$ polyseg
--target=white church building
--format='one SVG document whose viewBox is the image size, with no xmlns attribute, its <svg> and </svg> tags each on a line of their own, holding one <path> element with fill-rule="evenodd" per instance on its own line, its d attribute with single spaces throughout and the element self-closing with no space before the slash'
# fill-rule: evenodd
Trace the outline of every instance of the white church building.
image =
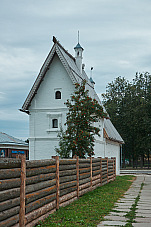
<svg viewBox="0 0 151 227">
<path fill-rule="evenodd" d="M 59 138 L 57 137 L 61 124 L 64 129 L 64 124 L 66 121 L 66 114 L 68 110 L 64 102 L 69 99 L 75 88 L 74 84 L 78 82 L 79 84 L 84 78 L 87 82 L 86 87 L 89 91 L 89 95 L 97 100 L 102 105 L 94 89 L 94 82 L 91 78 L 89 79 L 84 70 L 84 65 L 82 62 L 83 57 L 82 55 L 84 50 L 78 42 L 75 48 L 75 57 L 68 53 L 56 38 L 53 37 L 54 44 L 42 66 L 38 75 L 21 109 L 21 110 L 29 115 L 29 160 L 40 159 L 48 159 L 56 155 L 55 149 L 58 145 Z M 100 137 L 96 136 L 94 151 L 94 157 L 116 157 L 116 168 L 117 174 L 119 174 L 120 166 L 120 152 L 121 146 L 124 142 L 123 140 L 109 119 L 102 119 L 97 125 L 100 129 Z"/>
</svg>

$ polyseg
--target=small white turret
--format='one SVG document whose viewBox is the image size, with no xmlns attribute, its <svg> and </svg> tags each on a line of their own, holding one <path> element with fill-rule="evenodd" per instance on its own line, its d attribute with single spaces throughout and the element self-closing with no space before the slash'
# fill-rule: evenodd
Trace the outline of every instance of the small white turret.
<svg viewBox="0 0 151 227">
<path fill-rule="evenodd" d="M 81 74 L 82 72 L 82 58 L 83 60 L 82 54 L 84 49 L 83 49 L 79 43 L 78 41 L 78 44 L 74 47 L 75 53 L 76 64 L 80 71 Z"/>
</svg>

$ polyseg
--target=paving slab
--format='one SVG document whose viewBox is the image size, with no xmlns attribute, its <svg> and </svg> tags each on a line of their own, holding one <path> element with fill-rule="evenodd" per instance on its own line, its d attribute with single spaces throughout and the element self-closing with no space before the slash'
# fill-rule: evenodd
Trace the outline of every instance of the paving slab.
<svg viewBox="0 0 151 227">
<path fill-rule="evenodd" d="M 135 227 L 151 227 L 151 224 L 147 223 L 133 223 L 132 225 Z"/>
<path fill-rule="evenodd" d="M 100 224 L 98 225 L 96 226 L 98 227 L 104 227 L 104 224 Z M 108 225 L 106 226 L 109 227 L 113 227 L 113 224 L 112 226 Z"/>
<path fill-rule="evenodd" d="M 139 199 L 138 204 L 142 205 L 140 204 L 146 204 L 151 206 L 151 201 L 150 200 L 146 201 L 140 200 Z"/>
<path fill-rule="evenodd" d="M 142 200 L 146 200 L 146 201 L 150 200 L 150 194 L 147 195 L 146 193 L 145 195 L 141 195 L 140 198 Z"/>
<path fill-rule="evenodd" d="M 137 196 L 133 197 L 131 197 L 127 195 L 128 196 L 126 196 L 123 198 L 135 200 Z"/>
<path fill-rule="evenodd" d="M 126 204 L 119 204 L 118 207 L 120 209 L 130 209 L 132 205 L 129 205 L 125 203 Z M 115 209 L 117 208 L 116 206 Z"/>
<path fill-rule="evenodd" d="M 151 205 L 151 200 L 149 199 L 147 200 L 139 200 L 139 202 L 140 202 L 143 203 L 141 202 Z M 150 196 L 151 196 L 151 195 L 150 194 Z"/>
<path fill-rule="evenodd" d="M 122 199 L 117 201 L 117 203 L 122 203 L 129 202 L 130 203 L 134 201 L 135 200 L 131 199 L 127 198 L 129 199 L 123 198 Z"/>
<path fill-rule="evenodd" d="M 118 221 L 103 221 L 101 224 L 103 225 L 101 226 L 122 226 L 126 225 L 126 222 Z M 100 227 L 101 225 L 98 225 L 98 227 Z"/>
<path fill-rule="evenodd" d="M 124 212 L 111 212 L 108 214 L 115 216 L 113 215 L 118 216 L 119 216 L 123 217 L 128 213 Z"/>
<path fill-rule="evenodd" d="M 140 223 L 150 223 L 151 225 L 151 216 L 150 218 L 148 217 L 143 218 L 139 217 L 136 217 L 135 220 L 135 222 Z"/>
<path fill-rule="evenodd" d="M 144 209 L 140 208 L 142 209 L 138 209 L 137 208 L 136 213 L 143 214 L 151 214 L 151 210 L 149 209 Z"/>
<path fill-rule="evenodd" d="M 113 209 L 113 211 L 117 212 L 115 211 L 119 212 L 117 211 L 125 212 L 127 212 L 125 213 L 129 212 L 130 209 L 128 208 L 117 208 L 119 207 Z"/>
<path fill-rule="evenodd" d="M 123 216 L 111 215 L 107 215 L 109 216 L 105 216 L 105 219 L 109 220 L 118 221 L 125 221 L 129 220 L 125 217 Z"/>
<path fill-rule="evenodd" d="M 150 210 L 151 212 L 151 205 L 145 204 L 144 203 L 142 204 L 137 205 L 137 209 Z"/>
<path fill-rule="evenodd" d="M 136 217 L 151 217 L 151 213 L 141 213 L 136 211 Z"/>
</svg>

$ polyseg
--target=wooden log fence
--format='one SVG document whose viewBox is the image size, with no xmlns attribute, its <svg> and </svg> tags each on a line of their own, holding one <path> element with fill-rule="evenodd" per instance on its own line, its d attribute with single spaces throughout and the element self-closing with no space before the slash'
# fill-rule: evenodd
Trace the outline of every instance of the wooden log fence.
<svg viewBox="0 0 151 227">
<path fill-rule="evenodd" d="M 79 156 L 74 159 L 60 159 L 57 155 L 55 159 L 26 161 L 24 155 L 20 155 L 15 159 L 7 159 L 1 158 L 0 161 L 0 227 L 7 227 L 12 226 L 16 227 L 33 226 L 40 220 L 44 219 L 61 207 L 69 204 L 77 199 L 84 194 L 98 187 L 108 183 L 116 179 L 116 158 L 97 158 L 79 159 Z"/>
</svg>

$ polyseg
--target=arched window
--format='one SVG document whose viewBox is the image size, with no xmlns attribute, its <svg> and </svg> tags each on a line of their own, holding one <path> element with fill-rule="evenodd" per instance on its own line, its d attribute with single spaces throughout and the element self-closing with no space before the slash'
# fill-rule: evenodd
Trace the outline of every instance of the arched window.
<svg viewBox="0 0 151 227">
<path fill-rule="evenodd" d="M 60 91 L 56 91 L 55 95 L 55 99 L 61 99 L 61 92 Z"/>
<path fill-rule="evenodd" d="M 58 119 L 52 119 L 52 128 L 58 128 Z"/>
</svg>

